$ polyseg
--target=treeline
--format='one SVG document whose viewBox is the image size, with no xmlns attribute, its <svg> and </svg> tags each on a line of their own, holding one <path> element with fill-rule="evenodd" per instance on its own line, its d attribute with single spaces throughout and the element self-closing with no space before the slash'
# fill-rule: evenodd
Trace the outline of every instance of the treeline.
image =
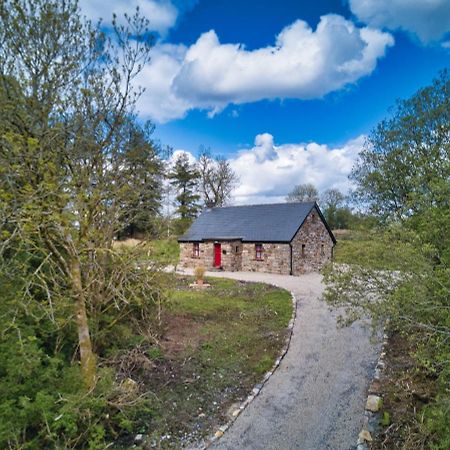
<svg viewBox="0 0 450 450">
<path fill-rule="evenodd" d="M 209 148 L 202 148 L 198 160 L 192 163 L 186 153 L 181 153 L 175 160 L 172 168 L 168 173 L 168 179 L 174 191 L 175 211 L 177 217 L 171 221 L 174 233 L 178 235 L 184 232 L 194 218 L 198 215 L 202 208 L 223 206 L 230 200 L 231 194 L 238 181 L 237 176 L 226 159 L 222 157 L 212 158 Z"/>
<path fill-rule="evenodd" d="M 131 237 L 142 238 L 163 238 L 181 235 L 204 207 L 224 206 L 230 199 L 232 191 L 236 184 L 238 179 L 229 162 L 224 158 L 220 156 L 213 157 L 210 150 L 202 147 L 197 161 L 191 161 L 187 153 L 181 153 L 174 159 L 170 158 L 170 152 L 166 149 L 161 153 L 153 143 L 147 143 L 135 148 L 137 155 L 146 144 L 153 150 L 153 164 L 150 168 L 148 162 L 135 169 L 136 176 L 142 169 L 141 178 L 144 191 L 137 202 L 133 211 L 128 210 L 128 214 L 123 216 L 124 221 L 122 229 L 118 233 L 117 238 L 122 239 Z M 148 158 L 148 154 L 141 153 L 139 157 Z"/>
<path fill-rule="evenodd" d="M 335 230 L 354 229 L 371 229 L 378 221 L 377 217 L 367 211 L 361 212 L 356 212 L 354 207 L 352 207 L 355 203 L 352 198 L 352 194 L 344 195 L 339 189 L 333 188 L 327 189 L 320 193 L 314 184 L 310 183 L 295 185 L 292 190 L 286 197 L 286 202 L 317 202 L 322 211 L 329 226 Z"/>
<path fill-rule="evenodd" d="M 414 411 L 416 421 L 398 429 L 396 439 L 401 447 L 423 448 L 443 449 L 450 447 L 450 223 L 450 77 L 446 69 L 431 85 L 420 90 L 409 99 L 398 102 L 392 116 L 382 121 L 369 136 L 366 147 L 360 154 L 351 176 L 356 185 L 355 197 L 378 221 L 377 233 L 371 233 L 371 240 L 383 251 L 373 254 L 373 260 L 364 259 L 364 266 L 351 261 L 344 267 L 336 265 L 328 271 L 326 278 L 328 285 L 326 296 L 330 303 L 346 307 L 349 321 L 370 314 L 376 323 L 388 326 L 389 333 L 400 333 L 409 340 L 409 344 L 415 351 L 412 356 L 416 366 L 415 375 L 431 388 L 423 397 L 422 411 Z"/>
</svg>

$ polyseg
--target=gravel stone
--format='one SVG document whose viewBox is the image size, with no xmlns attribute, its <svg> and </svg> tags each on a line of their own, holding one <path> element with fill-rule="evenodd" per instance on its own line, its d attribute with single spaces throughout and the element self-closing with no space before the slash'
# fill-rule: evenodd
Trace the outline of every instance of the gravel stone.
<svg viewBox="0 0 450 450">
<path fill-rule="evenodd" d="M 297 317 L 294 325 L 292 338 L 288 352 L 256 398 L 240 414 L 221 439 L 217 440 L 210 448 L 221 450 L 247 449 L 252 450 L 315 450 L 322 449 L 345 450 L 355 447 L 355 442 L 362 427 L 364 418 L 364 406 L 367 396 L 367 387 L 372 379 L 381 346 L 371 340 L 371 330 L 367 322 L 356 322 L 351 327 L 340 328 L 335 326 L 340 310 L 330 311 L 327 304 L 319 299 L 324 289 L 321 274 L 311 273 L 297 277 L 264 273 L 236 272 L 215 272 L 206 274 L 246 281 L 264 282 L 276 285 L 293 292 L 297 300 Z"/>
</svg>

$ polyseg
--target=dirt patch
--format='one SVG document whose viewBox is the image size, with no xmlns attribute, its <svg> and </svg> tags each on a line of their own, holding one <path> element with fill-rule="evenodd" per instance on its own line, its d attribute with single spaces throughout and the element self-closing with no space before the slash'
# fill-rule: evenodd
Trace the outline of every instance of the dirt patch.
<svg viewBox="0 0 450 450">
<path fill-rule="evenodd" d="M 423 371 L 418 371 L 414 355 L 415 347 L 412 340 L 395 332 L 389 338 L 386 355 L 386 369 L 381 380 L 380 392 L 384 392 L 383 410 L 385 415 L 385 422 L 382 430 L 376 437 L 370 449 L 406 449 L 411 450 L 428 448 L 427 444 L 428 436 L 423 427 L 423 407 L 434 399 L 436 392 L 436 380 L 429 376 L 424 376 Z"/>
<path fill-rule="evenodd" d="M 195 350 L 202 342 L 206 340 L 207 336 L 201 333 L 201 325 L 192 319 L 177 315 L 167 315 L 164 319 L 165 327 L 160 343 L 165 355 L 169 358 L 175 358 L 189 349 Z"/>
</svg>

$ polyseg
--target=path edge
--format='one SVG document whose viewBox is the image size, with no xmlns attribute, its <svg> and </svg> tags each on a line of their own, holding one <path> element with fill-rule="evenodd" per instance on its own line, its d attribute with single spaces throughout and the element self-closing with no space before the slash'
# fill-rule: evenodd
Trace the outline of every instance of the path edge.
<svg viewBox="0 0 450 450">
<path fill-rule="evenodd" d="M 217 442 L 230 428 L 243 411 L 248 407 L 261 392 L 265 385 L 279 367 L 282 361 L 289 350 L 292 338 L 294 326 L 297 316 L 297 312 L 298 302 L 296 297 L 292 291 L 286 290 L 291 294 L 292 308 L 293 308 L 291 318 L 287 327 L 288 333 L 285 339 L 285 342 L 271 369 L 266 373 L 260 383 L 255 384 L 251 392 L 247 397 L 231 414 L 231 418 L 224 424 L 206 438 L 196 447 L 188 447 L 188 450 L 207 450 L 212 444 Z M 279 288 L 281 287 L 271 283 L 263 282 L 265 284 Z"/>
</svg>

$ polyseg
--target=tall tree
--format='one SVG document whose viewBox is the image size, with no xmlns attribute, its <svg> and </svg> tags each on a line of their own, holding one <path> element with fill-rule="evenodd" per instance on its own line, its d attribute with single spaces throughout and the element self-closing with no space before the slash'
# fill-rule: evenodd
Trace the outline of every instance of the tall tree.
<svg viewBox="0 0 450 450">
<path fill-rule="evenodd" d="M 318 201 L 319 195 L 317 188 L 311 183 L 306 183 L 304 184 L 296 185 L 292 190 L 287 196 L 286 199 L 287 202 L 307 202 Z"/>
<path fill-rule="evenodd" d="M 200 178 L 200 186 L 203 199 L 204 205 L 208 207 L 224 206 L 230 198 L 232 192 L 238 182 L 238 178 L 236 174 L 233 170 L 228 160 L 220 156 L 213 158 L 209 149 L 202 148 L 198 163 L 198 167 Z"/>
<path fill-rule="evenodd" d="M 92 388 L 96 379 L 96 357 L 89 323 L 102 316 L 102 311 L 114 305 L 119 311 L 136 298 L 152 298 L 151 274 L 124 263 L 112 247 L 114 237 L 123 227 L 124 212 L 135 209 L 145 192 L 145 182 L 137 181 L 131 166 L 142 168 L 143 160 L 131 152 L 137 135 L 142 143 L 146 138 L 145 130 L 136 122 L 134 108 L 141 91 L 132 84 L 137 74 L 148 60 L 151 46 L 146 21 L 137 14 L 126 18 L 126 25 L 118 25 L 114 19 L 110 38 L 81 18 L 76 0 L 4 0 L 0 6 L 0 61 L 1 111 L 9 111 L 1 115 L 0 156 L 0 250 L 2 269 L 6 273 L 14 255 L 24 255 L 33 262 L 25 284 L 23 296 L 40 303 L 52 317 L 59 312 L 57 320 L 64 321 L 73 319 L 77 327 L 81 369 L 87 387 Z"/>
<path fill-rule="evenodd" d="M 437 181 L 448 180 L 450 175 L 450 87 L 449 72 L 445 69 L 431 86 L 422 89 L 409 99 L 398 102 L 393 116 L 382 121 L 371 133 L 352 173 L 352 178 L 357 184 L 356 197 L 368 206 L 372 212 L 386 219 L 402 220 L 430 206 L 447 207 L 449 195 L 448 185 Z"/>
<path fill-rule="evenodd" d="M 171 184 L 175 187 L 177 194 L 175 199 L 178 213 L 183 220 L 189 220 L 197 216 L 200 209 L 199 203 L 200 195 L 196 193 L 198 191 L 199 173 L 195 164 L 190 162 L 187 153 L 181 153 L 176 159 L 173 167 L 168 176 Z"/>
<path fill-rule="evenodd" d="M 120 234 L 127 236 L 134 236 L 138 234 L 144 234 L 155 233 L 156 222 L 160 215 L 160 210 L 162 205 L 164 166 L 160 156 L 160 149 L 152 142 L 151 137 L 154 127 L 148 124 L 143 128 L 138 127 L 132 121 L 129 125 L 129 140 L 124 149 L 124 160 L 123 167 L 124 175 L 129 180 L 130 188 L 139 193 L 136 197 L 134 203 L 128 205 L 123 214 L 124 227 Z"/>
</svg>

